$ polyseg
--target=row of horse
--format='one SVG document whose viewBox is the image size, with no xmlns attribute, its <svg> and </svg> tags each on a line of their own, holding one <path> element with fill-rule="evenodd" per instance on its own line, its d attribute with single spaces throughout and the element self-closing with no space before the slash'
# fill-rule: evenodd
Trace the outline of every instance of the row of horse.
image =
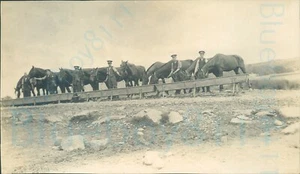
<svg viewBox="0 0 300 174">
<path fill-rule="evenodd" d="M 59 86 L 61 93 L 71 92 L 70 88 L 74 82 L 74 80 L 82 80 L 84 85 L 91 85 L 93 90 L 99 90 L 99 83 L 106 83 L 107 71 L 107 67 L 91 68 L 84 68 L 80 70 L 85 74 L 81 78 L 76 76 L 75 70 L 59 68 L 59 72 L 51 72 L 51 75 L 47 78 L 43 80 L 36 80 L 36 78 L 40 78 L 45 76 L 47 72 L 47 69 L 38 68 L 33 66 L 32 67 L 28 74 L 30 82 L 30 87 L 33 94 L 35 97 L 35 87 L 37 90 L 37 95 L 40 95 L 40 90 L 42 89 L 44 95 L 59 93 L 57 89 Z M 161 78 L 164 84 L 166 79 L 171 71 L 171 66 L 172 62 L 170 61 L 166 63 L 158 62 L 153 63 L 147 70 L 143 66 L 135 65 L 126 61 L 122 61 L 120 67 L 116 68 L 119 73 L 115 75 L 118 82 L 125 81 L 126 87 L 135 86 L 139 86 L 142 81 L 142 85 L 153 84 L 157 84 Z M 209 73 L 213 73 L 217 77 L 223 76 L 223 71 L 233 71 L 237 74 L 239 73 L 239 69 L 241 69 L 243 73 L 246 73 L 245 69 L 244 60 L 240 56 L 232 55 L 218 54 L 199 65 L 199 69 L 205 79 Z M 182 64 L 180 72 L 182 78 L 173 78 L 174 82 L 186 80 L 190 80 L 192 76 L 191 75 L 195 68 L 196 61 L 188 59 L 186 60 L 179 60 Z M 18 99 L 20 96 L 20 91 L 22 88 L 22 77 L 21 77 L 15 89 Z M 83 92 L 84 88 L 82 88 Z"/>
</svg>

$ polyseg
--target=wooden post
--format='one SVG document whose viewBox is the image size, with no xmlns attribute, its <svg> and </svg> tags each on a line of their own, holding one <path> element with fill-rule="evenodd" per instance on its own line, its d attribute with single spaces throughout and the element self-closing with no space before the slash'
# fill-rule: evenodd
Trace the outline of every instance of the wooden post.
<svg viewBox="0 0 300 174">
<path fill-rule="evenodd" d="M 235 83 L 231 84 L 233 85 L 233 95 L 235 92 Z"/>
<path fill-rule="evenodd" d="M 113 94 L 113 90 L 111 90 L 111 96 L 110 101 L 112 101 Z"/>
<path fill-rule="evenodd" d="M 162 84 L 162 87 L 163 97 L 164 99 L 165 95 L 164 84 Z"/>
<path fill-rule="evenodd" d="M 140 87 L 139 91 L 140 99 L 142 99 L 142 89 Z"/>
<path fill-rule="evenodd" d="M 89 101 L 89 94 L 88 92 L 86 96 L 88 97 L 86 97 L 86 101 Z"/>
<path fill-rule="evenodd" d="M 196 83 L 194 83 L 193 93 L 193 97 L 197 96 L 196 95 Z"/>
</svg>

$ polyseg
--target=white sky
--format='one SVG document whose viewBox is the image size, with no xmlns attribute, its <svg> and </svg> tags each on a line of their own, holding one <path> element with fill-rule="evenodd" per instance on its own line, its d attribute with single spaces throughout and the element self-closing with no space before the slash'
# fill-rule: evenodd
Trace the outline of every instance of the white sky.
<svg viewBox="0 0 300 174">
<path fill-rule="evenodd" d="M 206 50 L 206 57 L 211 57 L 217 53 L 232 54 L 237 54 L 243 57 L 246 64 L 259 62 L 268 60 L 260 57 L 261 49 L 270 48 L 276 53 L 275 59 L 282 59 L 299 57 L 300 40 L 299 31 L 299 1 L 293 0 L 276 1 L 272 3 L 266 0 L 220 1 L 204 0 L 202 1 L 171 1 L 121 2 L 93 1 L 87 2 L 1 2 L 1 9 L 1 64 L 1 87 L 2 97 L 8 95 L 15 97 L 14 88 L 18 80 L 24 73 L 29 71 L 32 65 L 43 68 L 49 68 L 57 72 L 59 67 L 72 68 L 76 61 L 83 67 L 97 67 L 106 66 L 106 59 L 112 59 L 115 66 L 119 66 L 122 59 L 136 64 L 143 65 L 147 68 L 156 61 L 167 62 L 170 58 L 170 54 L 178 53 L 178 59 L 195 59 L 198 55 L 198 50 Z M 279 4 L 283 4 L 284 12 L 282 16 L 266 18 L 262 17 L 261 10 L 262 4 Z M 84 38 L 85 32 L 92 31 L 101 41 L 95 42 L 95 46 L 101 48 L 98 50 L 94 49 L 89 41 Z M 275 32 L 265 35 L 266 39 L 274 41 L 274 44 L 263 44 L 260 40 L 260 34 L 265 30 L 271 30 Z M 280 22 L 280 25 L 262 25 L 261 22 Z M 264 8 L 263 13 L 267 15 L 272 12 L 270 7 Z M 87 47 L 93 60 L 87 58 Z M 75 56 L 80 57 L 82 65 L 78 59 L 71 59 Z M 131 15 L 122 8 L 123 4 Z M 276 12 L 280 13 L 281 8 L 277 7 Z M 107 33 L 99 27 L 104 26 Z M 119 21 L 120 25 L 115 22 Z"/>
</svg>

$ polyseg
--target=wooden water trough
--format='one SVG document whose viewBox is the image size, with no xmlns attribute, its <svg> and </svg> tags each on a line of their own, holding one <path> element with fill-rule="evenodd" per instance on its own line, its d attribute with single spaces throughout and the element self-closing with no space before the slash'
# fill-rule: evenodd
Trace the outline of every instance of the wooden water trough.
<svg viewBox="0 0 300 174">
<path fill-rule="evenodd" d="M 193 93 L 195 97 L 195 89 L 198 87 L 212 86 L 241 83 L 248 81 L 248 75 L 237 75 L 235 76 L 225 77 L 196 80 L 185 81 L 173 83 L 160 84 L 140 86 L 125 88 L 121 88 L 102 90 L 85 92 L 75 93 L 69 93 L 57 94 L 42 96 L 30 97 L 22 98 L 7 100 L 1 100 L 1 106 L 4 107 L 14 106 L 35 105 L 40 105 L 45 104 L 67 102 L 71 102 L 75 95 L 82 99 L 88 100 L 94 98 L 106 98 L 116 96 L 139 95 L 141 99 L 144 94 L 156 92 L 161 92 L 173 90 L 189 89 L 193 88 L 194 89 Z M 235 91 L 235 85 L 233 85 L 233 91 Z"/>
</svg>

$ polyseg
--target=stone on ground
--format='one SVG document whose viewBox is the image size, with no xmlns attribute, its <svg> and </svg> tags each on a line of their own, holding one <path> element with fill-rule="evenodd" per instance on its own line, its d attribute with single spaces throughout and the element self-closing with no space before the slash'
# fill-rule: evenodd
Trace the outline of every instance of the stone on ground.
<svg viewBox="0 0 300 174">
<path fill-rule="evenodd" d="M 84 140 L 83 136 L 79 135 L 74 135 L 76 136 L 70 136 L 62 140 L 61 144 L 61 148 L 66 151 L 71 151 L 79 149 L 85 149 Z"/>
<path fill-rule="evenodd" d="M 237 118 L 243 120 L 249 120 L 250 118 L 244 115 L 238 115 Z"/>
<path fill-rule="evenodd" d="M 95 110 L 87 110 L 77 113 L 70 118 L 70 121 L 84 121 L 92 119 L 94 119 L 94 118 L 99 116 L 99 111 Z"/>
<path fill-rule="evenodd" d="M 89 127 L 91 126 L 95 126 L 103 124 L 101 123 L 110 122 L 112 120 L 118 120 L 122 119 L 126 117 L 125 115 L 113 115 L 111 116 L 102 117 L 100 118 L 99 116 L 98 120 L 97 120 L 93 122 L 92 123 Z"/>
<path fill-rule="evenodd" d="M 153 109 L 145 109 L 147 110 L 143 110 L 137 113 L 134 117 L 135 118 L 139 118 L 137 119 L 143 118 L 147 118 L 151 120 L 155 123 L 159 124 L 160 120 L 161 120 L 162 116 L 163 113 L 161 111 Z"/>
<path fill-rule="evenodd" d="M 232 118 L 230 122 L 230 123 L 237 124 L 248 124 L 252 123 L 252 121 L 246 120 L 242 120 L 238 118 Z"/>
<path fill-rule="evenodd" d="M 153 162 L 160 160 L 159 152 L 155 151 L 147 151 L 144 156 L 143 164 L 144 163 L 146 165 L 151 165 L 155 163 Z"/>
<path fill-rule="evenodd" d="M 300 127 L 299 129 L 300 125 L 300 122 L 296 123 L 295 123 L 291 125 L 290 125 L 284 129 L 283 128 L 282 133 L 287 134 L 293 134 L 299 131 Z"/>
<path fill-rule="evenodd" d="M 276 126 L 282 126 L 283 124 L 284 123 L 278 120 L 275 120 L 274 123 Z"/>
<path fill-rule="evenodd" d="M 56 137 L 55 141 L 54 142 L 54 146 L 61 146 L 62 141 L 62 137 Z"/>
<path fill-rule="evenodd" d="M 213 114 L 213 111 L 211 110 L 205 110 L 201 113 L 204 114 L 210 114 L 208 115 Z"/>
<path fill-rule="evenodd" d="M 277 116 L 275 114 L 269 111 L 260 111 L 255 114 L 255 115 L 259 117 L 268 116 L 272 116 L 270 117 Z"/>
<path fill-rule="evenodd" d="M 175 123 L 179 123 L 179 122 L 183 121 L 183 119 L 182 115 L 177 112 L 173 111 L 172 110 L 168 116 L 169 118 L 169 122 L 175 124 Z"/>
<path fill-rule="evenodd" d="M 62 116 L 54 115 L 51 115 L 47 116 L 46 117 L 44 120 L 47 122 L 52 123 L 61 122 L 63 120 Z"/>
<path fill-rule="evenodd" d="M 90 146 L 93 150 L 98 151 L 102 150 L 106 148 L 108 143 L 108 139 L 105 139 L 101 140 L 94 140 L 90 141 L 89 146 L 90 144 Z"/>
<path fill-rule="evenodd" d="M 158 158 L 158 159 L 154 161 L 153 166 L 154 167 L 158 169 L 162 169 L 164 166 L 165 165 L 163 160 L 160 158 Z"/>
<path fill-rule="evenodd" d="M 299 118 L 300 116 L 300 108 L 298 107 L 281 107 L 279 110 L 279 111 L 282 115 L 283 116 L 287 118 Z"/>
</svg>

